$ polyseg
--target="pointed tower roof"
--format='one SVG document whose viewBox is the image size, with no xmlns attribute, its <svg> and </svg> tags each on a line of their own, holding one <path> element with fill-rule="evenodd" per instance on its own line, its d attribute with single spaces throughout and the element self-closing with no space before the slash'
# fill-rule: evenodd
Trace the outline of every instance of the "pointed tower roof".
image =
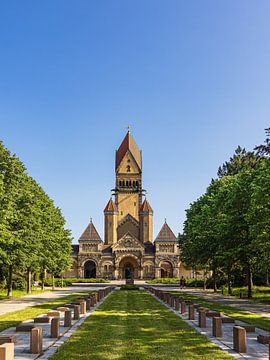
<svg viewBox="0 0 270 360">
<path fill-rule="evenodd" d="M 104 212 L 117 212 L 117 208 L 113 200 L 112 199 L 111 197 L 107 204 L 104 210 Z"/>
<path fill-rule="evenodd" d="M 168 225 L 165 219 L 165 222 L 155 240 L 156 241 L 176 241 L 177 239 L 170 227 Z"/>
<path fill-rule="evenodd" d="M 101 239 L 95 227 L 92 222 L 92 220 L 90 220 L 90 222 L 80 237 L 79 240 L 90 240 L 101 241 Z"/>
<path fill-rule="evenodd" d="M 148 201 L 146 200 L 148 199 L 145 199 L 140 208 L 140 212 L 146 212 L 153 213 L 153 210 L 150 205 Z"/>
<path fill-rule="evenodd" d="M 124 139 L 121 144 L 116 153 L 116 169 L 117 169 L 126 153 L 128 149 L 134 158 L 140 170 L 142 169 L 142 164 L 141 153 L 130 132 L 130 130 L 129 129 Z"/>
</svg>

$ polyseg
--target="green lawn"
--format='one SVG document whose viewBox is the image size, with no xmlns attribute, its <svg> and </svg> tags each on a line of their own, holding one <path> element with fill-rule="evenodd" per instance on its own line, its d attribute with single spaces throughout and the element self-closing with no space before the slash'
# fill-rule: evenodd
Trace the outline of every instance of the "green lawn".
<svg viewBox="0 0 270 360">
<path fill-rule="evenodd" d="M 235 319 L 243 321 L 265 330 L 270 331 L 270 317 L 263 316 L 247 311 L 232 307 L 228 305 L 224 305 L 216 302 L 210 301 L 200 297 L 182 292 L 182 293 L 170 291 L 174 294 L 182 298 L 193 301 L 197 303 L 207 307 L 213 310 L 219 311 Z"/>
<path fill-rule="evenodd" d="M 83 324 L 77 331 L 59 350 L 51 359 L 56 360 L 90 360 L 117 360 L 135 360 L 186 359 L 214 360 L 233 359 L 229 355 L 219 349 L 174 314 L 145 291 L 129 291 L 123 290 L 114 292 Z"/>
<path fill-rule="evenodd" d="M 51 309 L 56 308 L 63 305 L 68 302 L 73 300 L 81 294 L 85 293 L 90 291 L 83 291 L 83 292 L 71 294 L 45 303 L 13 312 L 5 314 L 0 316 L 0 332 L 10 327 L 17 326 L 21 322 L 25 320 L 32 319 L 37 316 L 46 313 Z"/>
<path fill-rule="evenodd" d="M 24 290 L 13 290 L 12 293 L 12 298 L 22 297 L 23 296 L 27 295 L 27 292 Z M 7 290 L 0 290 L 0 300 L 5 300 L 10 298 L 7 295 Z M 50 291 L 50 289 L 42 290 L 39 288 L 35 288 L 32 290 L 32 294 L 36 294 L 41 293 L 46 291 Z"/>
<path fill-rule="evenodd" d="M 270 287 L 264 286 L 255 286 L 253 287 L 252 296 L 252 300 L 263 303 L 270 304 Z M 247 287 L 236 287 L 232 288 L 232 295 L 238 297 L 247 298 Z M 229 288 L 225 287 L 223 289 L 223 293 L 224 295 L 228 295 L 228 289 Z M 221 294 L 222 294 L 222 290 L 221 289 L 217 292 Z"/>
</svg>

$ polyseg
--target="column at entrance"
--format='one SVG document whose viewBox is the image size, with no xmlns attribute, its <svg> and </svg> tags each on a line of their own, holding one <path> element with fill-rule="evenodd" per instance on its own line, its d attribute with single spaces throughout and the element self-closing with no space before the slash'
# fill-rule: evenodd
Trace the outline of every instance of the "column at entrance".
<svg viewBox="0 0 270 360">
<path fill-rule="evenodd" d="M 156 267 L 155 270 L 155 278 L 160 278 L 161 276 L 161 272 L 160 274 L 161 269 L 158 267 Z"/>
</svg>

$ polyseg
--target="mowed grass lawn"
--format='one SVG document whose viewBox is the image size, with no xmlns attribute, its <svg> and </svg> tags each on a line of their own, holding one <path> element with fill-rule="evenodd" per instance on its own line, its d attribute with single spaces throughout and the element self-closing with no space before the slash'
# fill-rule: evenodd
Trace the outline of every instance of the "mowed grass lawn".
<svg viewBox="0 0 270 360">
<path fill-rule="evenodd" d="M 270 317 L 265 316 L 237 308 L 232 306 L 226 305 L 213 301 L 207 300 L 198 296 L 182 292 L 176 292 L 170 291 L 175 295 L 187 300 L 191 300 L 192 301 L 208 308 L 212 310 L 219 311 L 226 315 L 238 320 L 245 322 L 265 330 L 270 331 Z"/>
<path fill-rule="evenodd" d="M 135 360 L 182 359 L 190 359 L 213 360 L 232 359 L 232 357 L 220 350 L 210 342 L 202 335 L 197 332 L 145 291 L 124 291 L 120 290 L 115 292 L 107 298 L 103 304 L 91 315 L 65 344 L 60 348 L 56 354 L 51 357 L 52 360 L 80 359 L 81 360 L 130 359 Z"/>
<path fill-rule="evenodd" d="M 0 316 L 0 332 L 10 327 L 16 326 L 23 321 L 30 319 L 32 319 L 37 316 L 46 313 L 50 310 L 61 306 L 68 302 L 73 301 L 81 295 L 85 293 L 89 293 L 89 291 L 83 291 L 78 293 L 74 293 L 57 299 L 51 300 L 47 302 L 20 310 L 1 315 Z M 1 302 L 0 305 L 1 307 Z"/>
</svg>

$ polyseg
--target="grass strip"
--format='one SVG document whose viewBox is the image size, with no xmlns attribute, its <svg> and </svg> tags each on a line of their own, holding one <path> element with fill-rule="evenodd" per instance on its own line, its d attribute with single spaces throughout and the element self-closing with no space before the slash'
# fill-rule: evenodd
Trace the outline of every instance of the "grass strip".
<svg viewBox="0 0 270 360">
<path fill-rule="evenodd" d="M 174 295 L 178 295 L 180 297 L 184 299 L 189 300 L 207 307 L 212 310 L 219 311 L 226 315 L 238 320 L 242 321 L 268 331 L 270 331 L 270 318 L 265 316 L 264 316 L 244 310 L 227 305 L 224 305 L 220 303 L 208 300 L 198 296 L 189 294 L 182 292 L 177 292 L 171 291 Z"/>
<path fill-rule="evenodd" d="M 23 290 L 13 290 L 12 292 L 12 296 L 11 298 L 16 298 L 26 296 L 24 295 L 29 295 L 38 294 L 43 292 L 47 292 L 51 290 L 45 289 L 47 290 L 43 290 L 35 288 L 35 289 L 32 290 L 31 294 L 27 294 L 27 291 Z M 7 296 L 7 291 L 5 290 L 0 290 L 0 301 L 10 299 L 10 297 Z"/>
<path fill-rule="evenodd" d="M 10 327 L 16 326 L 20 323 L 25 320 L 32 319 L 37 316 L 46 313 L 51 309 L 53 309 L 63 305 L 66 303 L 71 301 L 77 298 L 80 294 L 89 293 L 89 291 L 81 291 L 83 292 L 78 292 L 56 299 L 47 302 L 20 310 L 1 315 L 0 318 L 0 332 Z"/>
<path fill-rule="evenodd" d="M 145 291 L 133 291 L 123 290 L 112 293 L 104 302 L 82 325 L 66 343 L 52 356 L 50 360 L 89 360 L 157 360 L 180 359 L 191 360 L 195 359 L 206 360 L 222 360 L 233 359 L 230 355 L 222 351 L 213 344 L 204 336 L 198 333 L 177 316 L 160 303 Z"/>
</svg>

